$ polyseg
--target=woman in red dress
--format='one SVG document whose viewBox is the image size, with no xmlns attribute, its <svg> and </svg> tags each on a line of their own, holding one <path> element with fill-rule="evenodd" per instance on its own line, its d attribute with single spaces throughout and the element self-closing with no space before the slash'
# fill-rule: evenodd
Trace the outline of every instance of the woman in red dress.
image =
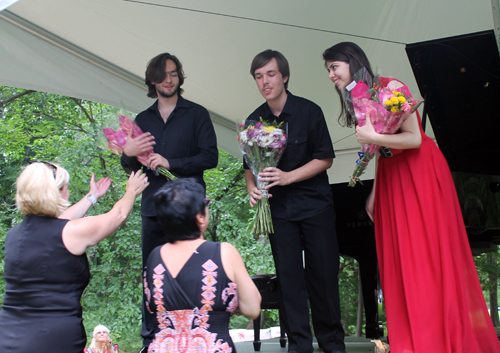
<svg viewBox="0 0 500 353">
<path fill-rule="evenodd" d="M 384 135 L 376 133 L 369 119 L 363 127 L 356 126 L 357 141 L 363 144 L 374 144 L 390 148 L 393 152 L 393 157 L 383 158 L 377 153 L 375 185 L 367 201 L 367 212 L 374 221 L 380 276 L 385 299 L 387 321 L 391 352 L 404 353 L 500 352 L 500 345 L 487 310 L 472 256 L 453 180 L 445 158 L 434 142 L 424 132 L 417 112 L 407 118 L 396 134 Z M 355 43 L 343 42 L 328 49 L 322 54 L 330 79 L 334 82 L 339 95 L 352 81 L 353 74 L 364 67 L 373 76 L 369 62 L 364 52 Z M 347 110 L 341 96 L 342 110 L 338 122 L 349 127 L 356 124 Z M 381 78 L 380 85 L 394 89 L 404 86 L 399 80 Z"/>
</svg>

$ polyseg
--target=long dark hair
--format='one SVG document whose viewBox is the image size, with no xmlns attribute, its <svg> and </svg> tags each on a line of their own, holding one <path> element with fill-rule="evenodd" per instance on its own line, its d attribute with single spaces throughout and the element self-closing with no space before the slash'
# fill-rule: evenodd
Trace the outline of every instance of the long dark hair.
<svg viewBox="0 0 500 353">
<path fill-rule="evenodd" d="M 204 196 L 204 188 L 193 178 L 183 178 L 168 182 L 154 194 L 154 201 L 156 208 L 156 217 L 158 222 L 162 228 L 166 237 L 166 241 L 170 243 L 174 243 L 179 240 L 199 239 L 201 233 L 196 220 L 197 214 L 205 215 L 205 210 L 206 202 Z"/>
<path fill-rule="evenodd" d="M 179 81 L 178 95 L 182 95 L 184 91 L 181 87 L 183 85 L 185 77 L 181 63 L 177 57 L 168 53 L 163 53 L 158 55 L 149 61 L 147 67 L 145 74 L 145 82 L 148 87 L 148 92 L 147 96 L 151 98 L 157 98 L 157 94 L 155 86 L 153 82 L 157 83 L 164 82 L 166 75 L 166 70 L 165 72 L 166 64 L 167 60 L 171 60 L 175 63 Z"/>
<path fill-rule="evenodd" d="M 364 67 L 373 78 L 374 76 L 369 60 L 364 52 L 357 44 L 350 42 L 341 42 L 325 50 L 323 54 L 323 58 L 325 62 L 325 66 L 328 70 L 327 63 L 329 61 L 341 61 L 349 64 L 350 72 L 351 76 L 358 72 L 358 71 Z M 337 86 L 335 86 L 341 102 L 341 111 L 338 120 L 340 125 L 350 127 L 355 123 L 355 119 L 350 114 L 346 108 L 344 100 L 342 98 L 340 90 Z"/>
</svg>

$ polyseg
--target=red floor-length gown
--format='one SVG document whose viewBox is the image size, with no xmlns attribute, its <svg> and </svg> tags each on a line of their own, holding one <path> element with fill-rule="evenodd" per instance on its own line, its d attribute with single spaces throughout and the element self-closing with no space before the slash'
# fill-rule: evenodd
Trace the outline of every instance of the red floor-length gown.
<svg viewBox="0 0 500 353">
<path fill-rule="evenodd" d="M 455 188 L 446 160 L 434 142 L 423 133 L 419 116 L 419 125 L 423 140 L 420 148 L 407 150 L 388 158 L 379 158 L 376 179 L 375 216 L 375 229 L 381 282 L 385 300 L 389 340 L 392 353 L 489 353 L 500 352 L 500 345 L 487 310 L 469 245 Z M 390 81 L 386 78 L 385 85 Z"/>
</svg>

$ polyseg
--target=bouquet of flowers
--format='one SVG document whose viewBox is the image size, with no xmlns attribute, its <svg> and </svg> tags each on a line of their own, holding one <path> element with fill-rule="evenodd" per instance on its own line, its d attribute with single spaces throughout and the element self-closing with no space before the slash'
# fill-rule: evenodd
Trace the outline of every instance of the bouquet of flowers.
<svg viewBox="0 0 500 353">
<path fill-rule="evenodd" d="M 139 126 L 127 117 L 119 114 L 119 123 L 120 127 L 116 132 L 111 128 L 103 128 L 104 135 L 108 140 L 106 143 L 106 147 L 111 151 L 121 156 L 130 131 L 132 132 L 132 137 L 135 138 L 143 133 Z M 152 147 L 151 150 L 136 157 L 138 161 L 149 168 L 148 163 L 149 154 L 153 153 Z M 156 168 L 157 172 L 163 175 L 169 180 L 177 179 L 170 171 L 165 168 L 160 166 L 161 167 Z"/>
<path fill-rule="evenodd" d="M 274 233 L 269 203 L 269 194 L 265 187 L 268 183 L 261 181 L 258 174 L 268 167 L 276 167 L 278 164 L 286 146 L 286 131 L 284 132 L 276 122 L 270 123 L 264 122 L 261 117 L 260 122 L 254 121 L 239 125 L 238 132 L 238 139 L 239 145 L 244 157 L 245 161 L 251 170 L 255 178 L 257 187 L 262 193 L 262 199 L 257 201 L 257 209 L 251 234 L 255 235 Z"/>
<path fill-rule="evenodd" d="M 393 134 L 397 132 L 403 123 L 418 107 L 423 101 L 417 102 L 411 95 L 406 85 L 396 89 L 390 89 L 386 87 L 382 87 L 374 81 L 370 89 L 363 80 L 359 80 L 351 90 L 349 95 L 351 100 L 346 102 L 348 109 L 352 109 L 351 115 L 356 118 L 356 123 L 360 126 L 364 126 L 366 122 L 366 117 L 368 116 L 376 132 L 380 134 Z M 354 187 L 370 161 L 381 147 L 374 144 L 362 144 L 362 152 L 358 153 L 360 158 L 357 160 L 355 169 L 349 180 L 349 186 Z"/>
</svg>

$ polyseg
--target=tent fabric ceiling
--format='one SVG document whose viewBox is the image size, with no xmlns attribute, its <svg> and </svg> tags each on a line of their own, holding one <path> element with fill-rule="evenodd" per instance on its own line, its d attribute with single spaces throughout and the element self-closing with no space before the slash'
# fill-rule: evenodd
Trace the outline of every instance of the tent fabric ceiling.
<svg viewBox="0 0 500 353">
<path fill-rule="evenodd" d="M 153 102 L 147 98 L 143 78 L 147 61 L 159 53 L 168 51 L 180 58 L 186 74 L 185 97 L 203 105 L 210 111 L 217 132 L 219 147 L 235 155 L 239 156 L 234 127 L 263 102 L 249 71 L 251 60 L 260 51 L 270 48 L 281 51 L 290 62 L 291 72 L 289 88 L 293 93 L 313 100 L 323 108 L 338 157 L 328 174 L 332 183 L 345 182 L 353 167 L 354 154 L 359 148 L 351 129 L 338 126 L 339 102 L 332 83 L 328 79 L 320 56 L 327 47 L 342 41 L 354 41 L 365 50 L 372 64 L 382 75 L 396 77 L 406 82 L 415 96 L 419 93 L 405 52 L 406 44 L 493 29 L 492 5 L 490 0 L 422 0 L 418 1 L 314 0 L 261 0 L 245 1 L 223 0 L 153 0 L 147 1 L 125 0 L 43 0 L 20 0 L 0 13 L 0 84 L 72 96 L 104 103 L 135 112 L 141 111 Z M 365 176 L 373 177 L 372 169 Z"/>
</svg>

